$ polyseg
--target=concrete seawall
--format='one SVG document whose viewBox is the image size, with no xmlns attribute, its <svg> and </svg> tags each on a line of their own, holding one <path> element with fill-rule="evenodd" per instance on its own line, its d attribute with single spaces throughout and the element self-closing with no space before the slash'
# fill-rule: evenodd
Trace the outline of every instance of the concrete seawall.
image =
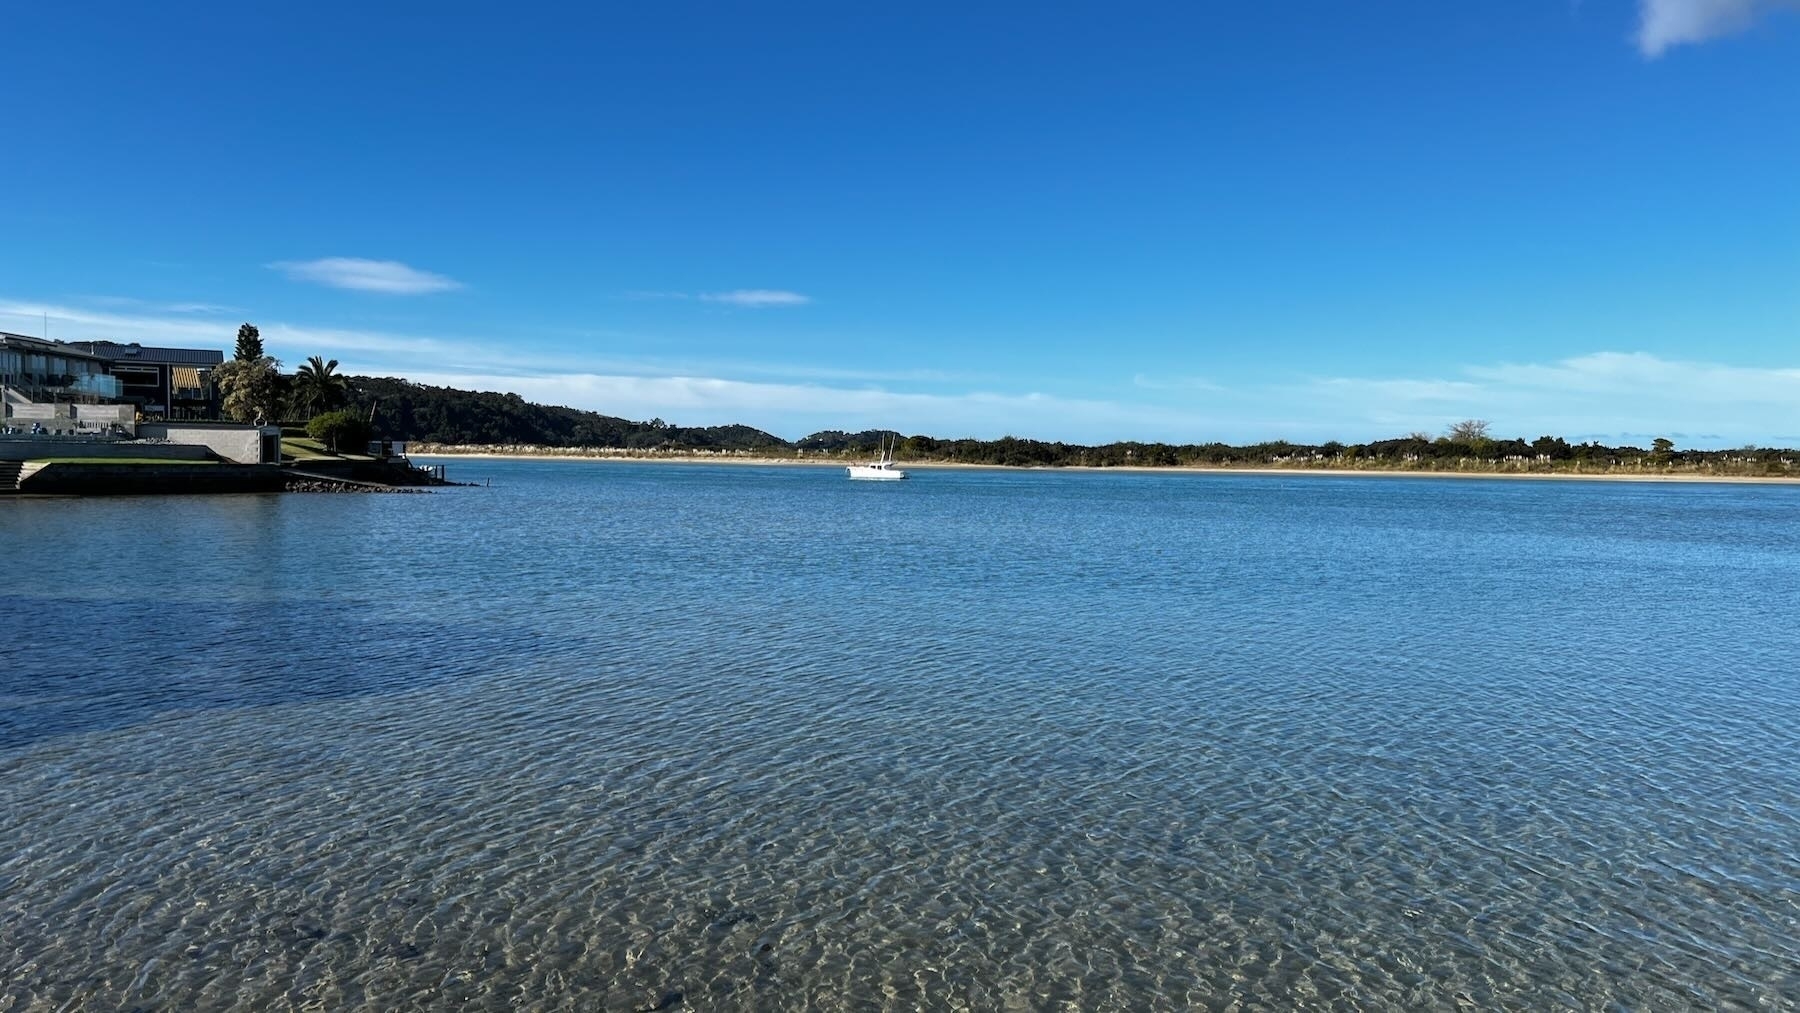
<svg viewBox="0 0 1800 1013">
<path fill-rule="evenodd" d="M 284 488 L 285 476 L 279 467 L 270 465 L 192 464 L 145 464 L 67 463 L 57 462 L 43 465 L 19 483 L 19 492 L 27 494 L 78 495 L 152 495 L 251 492 L 278 492 Z"/>
<path fill-rule="evenodd" d="M 196 423 L 161 422 L 139 424 L 136 429 L 140 437 L 168 440 L 172 443 L 201 446 L 227 461 L 243 464 L 275 464 L 281 460 L 280 437 L 281 429 L 277 426 L 256 426 L 222 423 Z"/>
<path fill-rule="evenodd" d="M 47 437 L 11 437 L 0 439 L 0 460 L 28 460 L 65 457 L 110 458 L 148 458 L 199 461 L 211 460 L 212 455 L 207 447 L 196 445 L 118 442 L 89 439 L 65 439 Z"/>
</svg>

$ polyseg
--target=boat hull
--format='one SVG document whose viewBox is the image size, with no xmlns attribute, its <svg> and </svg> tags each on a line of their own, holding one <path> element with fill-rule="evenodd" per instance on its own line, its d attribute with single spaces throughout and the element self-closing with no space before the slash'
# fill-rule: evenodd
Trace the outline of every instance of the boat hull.
<svg viewBox="0 0 1800 1013">
<path fill-rule="evenodd" d="M 855 480 L 888 481 L 902 480 L 907 477 L 905 472 L 894 468 L 871 465 L 852 465 L 847 468 L 849 478 Z"/>
</svg>

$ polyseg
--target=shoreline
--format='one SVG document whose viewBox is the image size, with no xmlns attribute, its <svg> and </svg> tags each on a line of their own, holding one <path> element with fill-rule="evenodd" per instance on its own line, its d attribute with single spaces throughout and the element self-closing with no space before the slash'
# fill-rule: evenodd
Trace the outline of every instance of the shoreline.
<svg viewBox="0 0 1800 1013">
<path fill-rule="evenodd" d="M 918 461 L 897 463 L 907 470 L 980 470 L 1046 472 L 1097 472 L 1199 475 L 1275 475 L 1286 476 L 1583 481 L 1655 483 L 1800 484 L 1800 475 L 1787 476 L 1674 473 L 1484 471 L 1448 471 L 1372 468 L 1177 465 L 1169 466 L 1122 465 L 1118 466 L 1071 465 L 1058 467 Z M 458 451 L 443 448 L 409 454 L 411 458 L 647 464 L 704 464 L 817 468 L 824 467 L 844 468 L 852 461 L 720 454 L 635 454 L 627 453 Z"/>
</svg>

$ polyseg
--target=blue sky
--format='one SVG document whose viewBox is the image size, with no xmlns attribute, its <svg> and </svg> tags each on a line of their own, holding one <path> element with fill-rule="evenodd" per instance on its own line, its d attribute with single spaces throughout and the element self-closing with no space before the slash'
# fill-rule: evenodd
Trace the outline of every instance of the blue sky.
<svg viewBox="0 0 1800 1013">
<path fill-rule="evenodd" d="M 1076 440 L 1367 440 L 1487 417 L 1503 435 L 1639 440 L 1669 434 L 1685 447 L 1800 441 L 1800 4 L 1787 0 L 1394 0 L 1265 3 L 981 4 L 18 4 L 0 10 L 7 85 L 0 89 L 0 330 L 57 336 L 229 347 L 238 322 L 253 320 L 288 367 L 321 353 L 344 368 L 690 425 L 744 422 L 792 439 L 823 428 Z"/>
</svg>

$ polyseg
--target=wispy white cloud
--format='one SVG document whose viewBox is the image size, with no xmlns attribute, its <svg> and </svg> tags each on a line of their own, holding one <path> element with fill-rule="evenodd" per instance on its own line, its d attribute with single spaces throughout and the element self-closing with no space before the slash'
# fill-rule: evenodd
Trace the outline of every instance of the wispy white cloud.
<svg viewBox="0 0 1800 1013">
<path fill-rule="evenodd" d="M 535 354 L 512 343 L 396 333 L 376 330 L 321 327 L 277 321 L 258 320 L 265 347 L 282 361 L 301 361 L 306 356 L 324 352 L 355 360 L 360 372 L 375 375 L 410 375 L 421 368 L 526 375 L 576 368 L 639 375 L 721 370 L 733 374 L 844 382 L 931 382 L 948 380 L 951 375 L 916 369 L 891 372 L 839 369 L 806 364 L 790 367 L 774 363 L 724 361 L 711 363 L 575 353 Z M 206 320 L 148 305 L 138 314 L 82 306 L 0 298 L 0 330 L 38 335 L 47 319 L 52 337 L 68 340 L 116 340 L 230 350 L 234 341 L 239 318 Z M 606 332 L 614 343 L 644 340 L 641 335 Z M 137 300 L 118 300 L 119 306 Z"/>
<path fill-rule="evenodd" d="M 418 269 L 396 261 L 384 261 L 342 257 L 329 257 L 307 261 L 280 261 L 266 265 L 293 280 L 352 290 L 405 295 L 416 295 L 453 290 L 462 287 L 460 283 L 447 277 Z"/>
<path fill-rule="evenodd" d="M 1449 380 L 1380 379 L 1357 378 L 1328 378 L 1318 382 L 1325 392 L 1344 392 L 1356 396 L 1370 396 L 1391 402 L 1454 402 L 1465 401 L 1482 393 L 1480 386 L 1472 382 Z"/>
<path fill-rule="evenodd" d="M 1644 353 L 1603 352 L 1565 359 L 1551 364 L 1510 364 L 1468 368 L 1469 375 L 1494 384 L 1533 388 L 1557 393 L 1670 396 L 1712 404 L 1740 401 L 1788 405 L 1791 412 L 1800 412 L 1800 368 L 1778 367 L 1742 367 L 1702 362 L 1670 360 Z"/>
<path fill-rule="evenodd" d="M 1714 446 L 1773 439 L 1775 433 L 1791 430 L 1800 418 L 1800 368 L 1777 366 L 1753 367 L 1668 359 L 1645 353 L 1601 352 L 1545 363 L 1510 363 L 1464 367 L 1459 377 L 1428 379 L 1321 378 L 1299 392 L 1319 398 L 1346 433 L 1366 427 L 1386 430 L 1385 436 L 1416 430 L 1438 432 L 1457 418 L 1489 418 L 1501 434 L 1530 437 L 1547 433 L 1617 438 L 1650 432 L 1685 432 Z"/>
<path fill-rule="evenodd" d="M 1655 58 L 1674 46 L 1698 43 L 1744 30 L 1762 16 L 1775 10 L 1800 8 L 1800 0 L 1639 0 L 1640 20 L 1635 42 L 1647 58 Z"/>
<path fill-rule="evenodd" d="M 1277 438 L 1311 442 L 1389 438 L 1416 431 L 1438 433 L 1455 420 L 1473 417 L 1492 419 L 1497 434 L 1530 438 L 1545 434 L 1647 445 L 1645 433 L 1669 435 L 1684 446 L 1736 446 L 1747 442 L 1782 443 L 1800 420 L 1800 369 L 1746 367 L 1668 360 L 1642 353 L 1600 353 L 1547 363 L 1471 367 L 1455 378 L 1323 378 L 1300 387 L 1220 386 L 1217 395 L 1189 404 L 1061 396 L 1035 392 L 958 389 L 903 390 L 820 381 L 538 370 L 525 373 L 468 371 L 407 372 L 412 379 L 446 386 L 516 392 L 525 398 L 634 418 L 663 417 L 687 426 L 744 422 L 790 438 L 823 429 L 889 428 L 944 437 L 1006 435 L 1090 443 L 1127 439 L 1174 442 L 1249 442 Z"/>
<path fill-rule="evenodd" d="M 1163 391 L 1222 392 L 1226 390 L 1224 386 L 1202 377 L 1190 376 L 1156 376 L 1140 373 L 1133 376 L 1133 386 L 1146 390 Z"/>
<path fill-rule="evenodd" d="M 103 340 L 230 350 L 235 342 L 238 317 L 204 319 L 194 314 L 119 313 L 65 305 L 0 299 L 0 330 L 37 335 L 47 319 L 53 338 L 65 340 Z M 264 321 L 258 323 L 266 348 L 280 360 L 297 362 L 312 354 L 349 352 L 385 373 L 402 372 L 402 365 L 422 363 L 446 364 L 459 368 L 494 368 L 521 357 L 496 344 L 390 334 L 385 332 L 314 327 Z"/>
<path fill-rule="evenodd" d="M 48 303 L 0 299 L 0 330 L 38 335 L 47 318 L 53 338 L 71 340 L 104 340 L 137 341 L 150 344 L 172 344 L 195 343 L 199 347 L 230 347 L 235 338 L 235 326 L 202 320 L 191 314 L 161 316 L 150 313 L 127 314 Z"/>
<path fill-rule="evenodd" d="M 90 295 L 78 297 L 80 301 L 97 306 L 132 309 L 153 312 L 180 314 L 210 315 L 229 314 L 237 311 L 231 306 L 204 302 L 188 302 L 160 303 L 129 296 Z"/>
<path fill-rule="evenodd" d="M 698 301 L 754 309 L 801 306 L 812 303 L 812 298 L 803 294 L 786 290 L 758 289 L 738 289 L 726 291 L 696 293 L 666 290 L 633 290 L 620 293 L 619 298 L 630 301 Z"/>
<path fill-rule="evenodd" d="M 408 372 L 408 378 L 425 384 L 516 393 L 528 400 L 592 410 L 627 418 L 663 417 L 677 424 L 697 426 L 745 423 L 791 439 L 826 429 L 854 430 L 880 428 L 945 437 L 996 438 L 1007 435 L 1053 440 L 1100 441 L 1119 439 L 1197 439 L 1207 426 L 1195 418 L 1154 408 L 1042 394 L 979 391 L 928 393 L 807 383 L 758 382 L 707 376 L 645 376 L 581 373 L 526 375 L 485 375 L 463 372 Z"/>
<path fill-rule="evenodd" d="M 792 291 L 759 289 L 741 289 L 723 292 L 703 293 L 698 297 L 702 301 L 725 304 L 747 308 L 787 307 L 805 305 L 813 301 L 810 297 Z"/>
</svg>

